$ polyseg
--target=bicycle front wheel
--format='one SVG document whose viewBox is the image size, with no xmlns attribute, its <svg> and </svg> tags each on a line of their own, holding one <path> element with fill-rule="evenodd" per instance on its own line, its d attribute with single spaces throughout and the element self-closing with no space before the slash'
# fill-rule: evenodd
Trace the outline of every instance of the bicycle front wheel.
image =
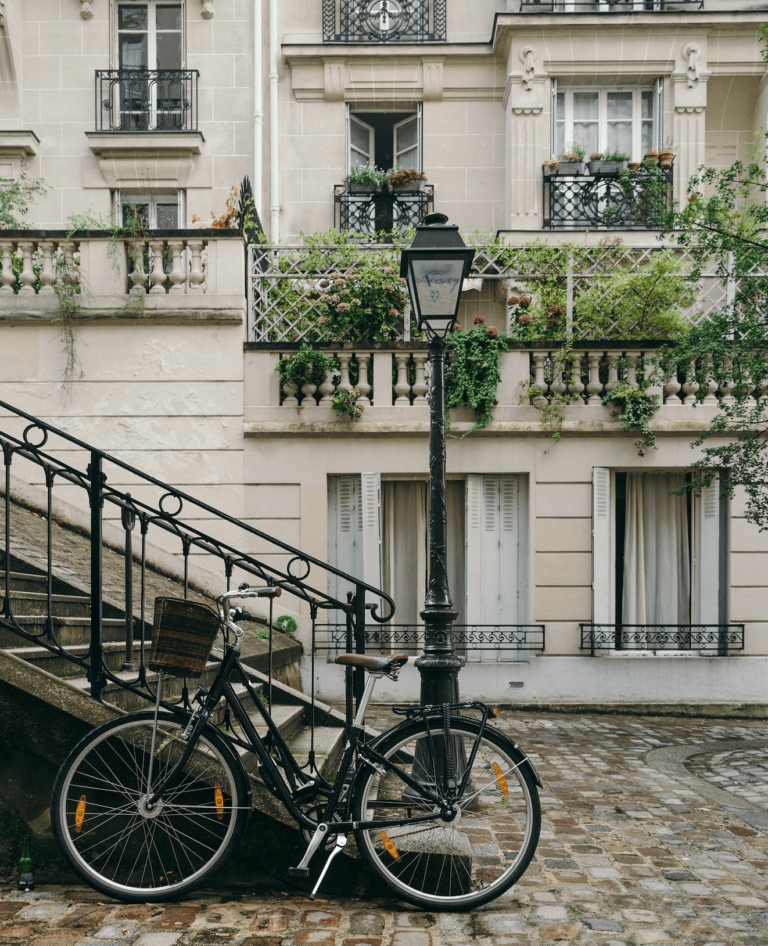
<svg viewBox="0 0 768 946">
<path fill-rule="evenodd" d="M 246 826 L 250 809 L 250 796 L 243 765 L 225 739 L 211 727 L 206 728 L 181 776 L 152 807 L 147 807 L 148 779 L 155 785 L 176 763 L 188 745 L 181 736 L 188 719 L 161 710 L 154 733 L 154 712 L 143 712 L 120 717 L 94 729 L 76 746 L 58 773 L 50 811 L 54 833 L 71 865 L 92 887 L 112 897 L 133 902 L 158 901 L 176 898 L 202 883 L 230 854 Z"/>
<path fill-rule="evenodd" d="M 398 770 L 447 794 L 452 776 L 458 785 L 469 767 L 463 795 L 456 801 L 450 822 L 435 814 L 434 821 L 356 830 L 357 848 L 375 871 L 398 896 L 420 907 L 436 911 L 469 910 L 493 900 L 514 884 L 526 869 L 537 847 L 541 823 L 540 805 L 533 771 L 524 754 L 503 734 L 486 725 L 481 736 L 480 723 L 470 717 L 451 717 L 449 742 L 455 774 L 447 770 L 443 717 L 434 717 L 426 728 L 423 719 L 399 726 L 374 746 L 393 766 L 368 767 L 356 789 L 353 804 L 355 821 L 379 822 L 422 817 L 436 811 L 435 806 L 399 777 Z"/>
</svg>

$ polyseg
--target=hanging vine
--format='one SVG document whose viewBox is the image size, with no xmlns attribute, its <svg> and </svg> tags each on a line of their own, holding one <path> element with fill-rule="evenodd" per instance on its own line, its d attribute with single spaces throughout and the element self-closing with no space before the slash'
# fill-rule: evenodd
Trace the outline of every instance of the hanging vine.
<svg viewBox="0 0 768 946">
<path fill-rule="evenodd" d="M 469 330 L 457 330 L 449 337 L 449 346 L 454 358 L 448 365 L 446 373 L 446 409 L 459 406 L 469 406 L 475 410 L 475 423 L 463 436 L 488 426 L 493 419 L 492 409 L 497 403 L 497 385 L 501 378 L 499 366 L 499 351 L 508 351 L 513 340 L 508 335 L 501 333 L 493 326 L 485 327 L 485 316 L 477 315 L 474 320 L 476 327 Z"/>
</svg>

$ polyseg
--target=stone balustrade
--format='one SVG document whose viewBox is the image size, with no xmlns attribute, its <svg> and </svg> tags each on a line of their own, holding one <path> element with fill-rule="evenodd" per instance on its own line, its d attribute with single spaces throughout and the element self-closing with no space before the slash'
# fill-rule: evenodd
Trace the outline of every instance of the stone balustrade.
<svg viewBox="0 0 768 946">
<path fill-rule="evenodd" d="M 116 236 L 106 231 L 31 231 L 0 231 L 0 309 L 3 318 L 23 317 L 33 312 L 38 316 L 57 309 L 63 286 L 74 289 L 81 314 L 90 314 L 127 309 L 132 312 L 159 310 L 237 310 L 237 318 L 242 319 L 246 303 L 244 291 L 245 265 L 244 250 L 241 231 L 181 230 L 148 231 L 135 238 Z"/>
</svg>

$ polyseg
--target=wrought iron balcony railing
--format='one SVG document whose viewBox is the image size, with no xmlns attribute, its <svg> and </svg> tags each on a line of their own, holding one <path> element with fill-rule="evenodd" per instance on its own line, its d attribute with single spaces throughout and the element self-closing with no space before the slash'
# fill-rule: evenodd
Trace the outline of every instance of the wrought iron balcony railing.
<svg viewBox="0 0 768 946">
<path fill-rule="evenodd" d="M 423 189 L 395 190 L 387 185 L 351 193 L 347 185 L 341 184 L 334 187 L 334 196 L 336 227 L 341 231 L 352 231 L 368 235 L 381 234 L 385 235 L 395 229 L 418 226 L 432 209 L 434 198 L 434 185 L 424 185 Z"/>
<path fill-rule="evenodd" d="M 198 131 L 198 70 L 96 70 L 96 130 L 100 132 L 147 132 Z"/>
<path fill-rule="evenodd" d="M 631 179 L 617 174 L 545 175 L 543 179 L 543 229 L 561 230 L 599 229 L 638 230 L 657 229 L 659 225 L 659 203 L 668 203 L 672 196 L 673 173 L 671 168 L 648 174 L 641 167 Z"/>
<path fill-rule="evenodd" d="M 453 625 L 454 648 L 470 661 L 516 660 L 522 653 L 542 653 L 545 649 L 545 625 L 504 625 Z M 386 653 L 396 649 L 415 654 L 420 650 L 424 640 L 424 625 L 376 625 L 370 624 L 365 626 L 365 653 Z M 330 652 L 345 652 L 348 642 L 346 625 L 316 624 L 316 650 Z"/>
<path fill-rule="evenodd" d="M 705 0 L 520 0 L 520 13 L 571 13 L 576 12 L 589 13 L 673 12 L 678 11 L 704 10 Z"/>
<path fill-rule="evenodd" d="M 446 0 L 323 0 L 322 10 L 323 24 L 323 38 L 325 43 L 417 43 L 446 41 Z"/>
<path fill-rule="evenodd" d="M 655 625 L 593 624 L 581 623 L 581 650 L 590 650 L 592 656 L 599 652 L 618 651 L 695 651 L 712 656 L 726 656 L 733 652 L 744 650 L 744 624 Z"/>
</svg>

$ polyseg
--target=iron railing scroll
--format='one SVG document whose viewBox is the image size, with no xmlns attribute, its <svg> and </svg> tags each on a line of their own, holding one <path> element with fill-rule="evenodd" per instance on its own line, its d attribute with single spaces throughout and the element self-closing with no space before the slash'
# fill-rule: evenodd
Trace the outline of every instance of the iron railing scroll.
<svg viewBox="0 0 768 946">
<path fill-rule="evenodd" d="M 520 13 L 626 13 L 700 11 L 704 10 L 705 0 L 520 0 Z"/>
<path fill-rule="evenodd" d="M 245 582 L 281 589 L 283 608 L 298 614 L 304 602 L 312 618 L 312 640 L 318 615 L 324 613 L 346 620 L 347 640 L 360 652 L 365 646 L 364 624 L 392 620 L 395 602 L 384 592 L 252 526 L 1 400 L 0 440 L 5 471 L 0 499 L 4 544 L 0 550 L 1 590 L 0 627 L 79 666 L 90 683 L 90 696 L 101 701 L 105 686 L 112 685 L 154 701 L 153 675 L 148 672 L 145 650 L 153 618 L 146 605 L 157 593 L 208 600 Z M 86 656 L 82 645 L 73 648 L 58 632 L 69 620 L 56 616 L 56 590 L 75 574 L 90 595 L 90 639 Z M 15 612 L 12 576 L 32 554 L 40 583 L 45 577 L 47 594 L 32 596 L 46 617 L 24 622 Z M 51 529 L 63 501 L 69 513 L 82 519 L 77 529 L 85 535 L 90 563 L 74 561 L 61 529 Z M 21 519 L 31 500 L 13 501 L 18 484 L 39 484 L 36 501 L 44 524 L 32 535 Z M 111 636 L 124 631 L 124 640 L 104 641 L 105 608 Z M 338 598 L 323 589 L 336 584 L 352 590 Z M 361 672 L 355 676 L 354 689 L 359 697 L 363 681 Z M 113 670 L 108 663 L 116 657 L 123 665 Z M 260 555 L 244 550 L 256 546 L 264 550 Z M 187 702 L 186 681 L 179 699 Z"/>
<path fill-rule="evenodd" d="M 525 653 L 543 653 L 545 649 L 545 625 L 472 624 L 468 625 L 453 625 L 454 646 L 459 653 L 470 656 L 479 655 L 479 660 L 496 659 L 514 659 L 514 655 Z M 420 653 L 424 640 L 424 625 L 376 623 L 366 625 L 364 631 L 365 653 L 378 652 L 382 654 L 398 651 Z M 317 624 L 317 649 L 330 653 L 343 653 L 346 647 L 346 626 L 339 624 Z"/>
<path fill-rule="evenodd" d="M 349 185 L 341 184 L 334 187 L 334 201 L 336 228 L 340 231 L 350 231 L 384 239 L 394 230 L 401 230 L 420 225 L 428 213 L 432 212 L 434 201 L 434 185 L 425 185 L 420 189 L 404 190 L 394 189 L 385 184 L 374 188 L 350 190 Z"/>
<path fill-rule="evenodd" d="M 189 132 L 198 130 L 198 70 L 154 70 L 118 69 L 118 70 L 96 70 L 96 132 Z"/>
<path fill-rule="evenodd" d="M 713 656 L 724 656 L 744 650 L 744 624 L 648 624 L 642 625 L 581 623 L 581 649 L 590 651 L 593 656 L 600 652 L 621 651 L 690 651 Z"/>
<path fill-rule="evenodd" d="M 446 0 L 322 0 L 323 38 L 324 43 L 421 43 L 446 41 Z"/>
</svg>

